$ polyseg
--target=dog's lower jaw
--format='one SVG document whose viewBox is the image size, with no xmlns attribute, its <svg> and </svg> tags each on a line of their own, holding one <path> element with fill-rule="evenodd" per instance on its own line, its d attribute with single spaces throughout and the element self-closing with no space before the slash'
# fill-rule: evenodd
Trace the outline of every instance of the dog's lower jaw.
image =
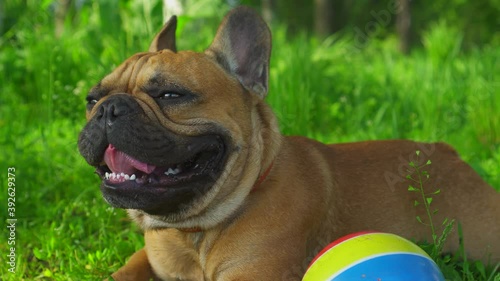
<svg viewBox="0 0 500 281">
<path fill-rule="evenodd" d="M 257 181 L 245 179 L 238 183 L 236 188 L 232 189 L 231 192 L 219 197 L 215 194 L 214 198 L 210 200 L 208 205 L 198 213 L 193 214 L 192 210 L 188 210 L 185 214 L 181 213 L 168 216 L 151 215 L 141 210 L 128 209 L 127 211 L 130 217 L 144 230 L 154 230 L 170 228 L 183 229 L 193 229 L 208 230 L 224 222 L 229 220 L 237 214 L 239 208 L 243 205 L 246 198 L 251 191 L 255 186 L 256 182 L 262 179 L 258 169 L 254 169 L 257 176 Z M 199 199 L 201 205 L 207 198 Z M 268 173 L 272 165 L 262 173 Z M 199 204 L 194 201 L 193 206 Z M 218 187 L 213 189 L 217 191 Z"/>
</svg>

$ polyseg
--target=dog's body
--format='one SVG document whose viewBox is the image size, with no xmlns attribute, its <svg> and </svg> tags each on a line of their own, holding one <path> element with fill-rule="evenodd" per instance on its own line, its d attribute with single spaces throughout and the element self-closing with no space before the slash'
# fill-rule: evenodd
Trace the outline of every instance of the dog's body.
<svg viewBox="0 0 500 281">
<path fill-rule="evenodd" d="M 428 144 L 405 141 L 374 141 L 328 146 L 302 137 L 284 137 L 280 134 L 273 113 L 263 100 L 267 92 L 268 67 L 271 41 L 268 27 L 255 13 L 245 7 L 234 10 L 225 18 L 211 46 L 205 53 L 175 52 L 175 17 L 156 37 L 148 52 L 133 56 L 100 82 L 89 94 L 88 123 L 80 136 L 79 147 L 82 154 L 90 164 L 96 166 L 103 179 L 102 191 L 106 200 L 114 206 L 128 209 L 130 215 L 145 231 L 145 248 L 133 255 L 127 264 L 112 276 L 117 280 L 148 280 L 152 278 L 163 280 L 223 281 L 236 280 L 300 280 L 309 262 L 324 246 L 343 235 L 364 230 L 391 232 L 411 239 L 431 241 L 431 233 L 428 227 L 416 221 L 416 216 L 426 219 L 425 208 L 413 206 L 415 200 L 423 200 L 418 193 L 408 191 L 408 163 L 424 164 L 428 159 L 433 163 L 425 167 L 431 176 L 424 186 L 433 191 L 440 189 L 431 206 L 439 232 L 444 218 L 457 219 L 462 224 L 466 250 L 470 258 L 499 262 L 500 256 L 500 196 L 445 144 Z M 448 239 L 445 251 L 455 251 L 459 248 L 456 230 Z M 414 155 L 417 150 L 421 151 L 419 158 Z"/>
</svg>

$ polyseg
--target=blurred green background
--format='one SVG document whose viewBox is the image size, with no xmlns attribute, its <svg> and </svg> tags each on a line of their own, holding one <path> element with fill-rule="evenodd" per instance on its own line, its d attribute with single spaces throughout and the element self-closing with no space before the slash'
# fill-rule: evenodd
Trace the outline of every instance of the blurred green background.
<svg viewBox="0 0 500 281">
<path fill-rule="evenodd" d="M 221 18 L 232 7 L 239 4 L 249 5 L 260 11 L 273 29 L 273 48 L 268 101 L 276 111 L 283 133 L 305 135 L 327 143 L 394 138 L 449 142 L 496 190 L 500 187 L 500 0 L 377 1 L 319 0 L 312 1 L 260 0 L 247 1 L 227 0 L 148 1 L 144 0 L 67 1 L 4 0 L 0 2 L 0 175 L 2 185 L 7 186 L 7 167 L 16 167 L 17 266 L 16 274 L 9 274 L 5 265 L 1 267 L 2 280 L 98 280 L 117 269 L 133 251 L 142 247 L 141 232 L 127 220 L 123 211 L 109 208 L 102 199 L 98 188 L 99 180 L 77 152 L 77 136 L 84 123 L 85 97 L 88 90 L 122 61 L 136 52 L 144 51 L 168 15 L 175 12 L 179 15 L 178 48 L 202 51 L 210 44 Z M 489 272 L 479 269 L 470 276 L 450 270 L 450 280 L 486 280 Z M 7 253 L 8 244 L 0 242 L 1 254 Z M 7 217 L 7 210 L 2 205 L 0 214 L 4 221 Z M 2 204 L 7 206 L 7 193 L 0 194 Z M 7 232 L 2 239 L 7 242 Z"/>
</svg>

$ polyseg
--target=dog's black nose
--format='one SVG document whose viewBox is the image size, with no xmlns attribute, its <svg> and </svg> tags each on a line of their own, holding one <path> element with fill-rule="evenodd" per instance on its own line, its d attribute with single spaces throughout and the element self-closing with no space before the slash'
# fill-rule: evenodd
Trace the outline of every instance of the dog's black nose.
<svg viewBox="0 0 500 281">
<path fill-rule="evenodd" d="M 107 126 L 111 126 L 118 120 L 123 117 L 138 113 L 139 106 L 135 100 L 131 97 L 125 94 L 118 94 L 110 97 L 105 101 L 101 105 L 96 116 L 101 122 L 105 122 Z"/>
</svg>

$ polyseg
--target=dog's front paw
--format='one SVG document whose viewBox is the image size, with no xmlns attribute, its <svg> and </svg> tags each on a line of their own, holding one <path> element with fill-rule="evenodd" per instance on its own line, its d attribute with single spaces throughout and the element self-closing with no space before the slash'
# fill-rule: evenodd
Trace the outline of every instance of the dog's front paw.
<svg viewBox="0 0 500 281">
<path fill-rule="evenodd" d="M 117 271 L 111 275 L 111 277 L 105 280 L 114 281 L 142 281 L 159 280 L 153 272 L 149 263 L 145 250 L 141 249 L 132 255 L 127 263 Z"/>
</svg>

